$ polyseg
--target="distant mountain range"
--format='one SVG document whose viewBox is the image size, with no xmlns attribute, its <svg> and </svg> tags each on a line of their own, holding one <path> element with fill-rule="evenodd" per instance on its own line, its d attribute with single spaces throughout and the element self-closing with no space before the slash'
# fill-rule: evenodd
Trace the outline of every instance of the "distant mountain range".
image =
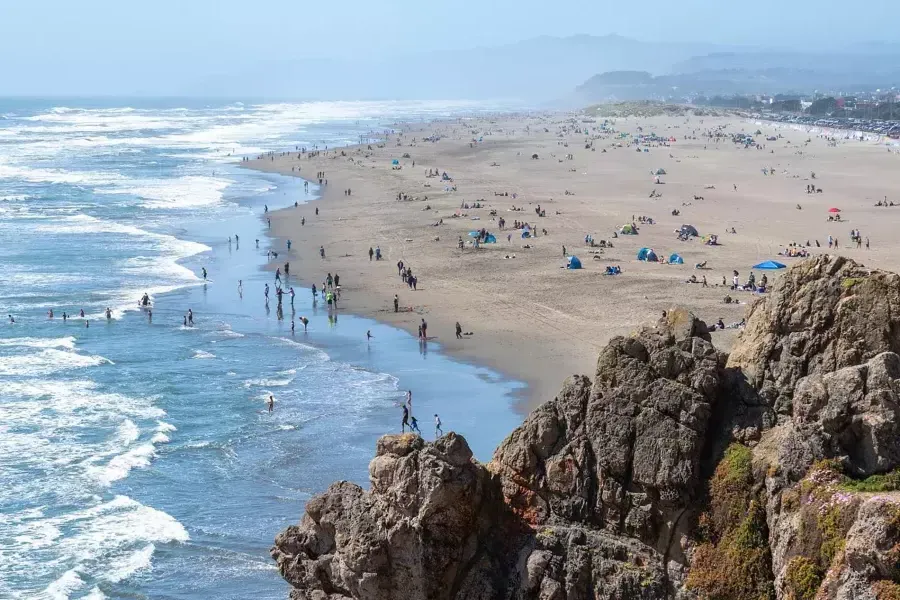
<svg viewBox="0 0 900 600">
<path fill-rule="evenodd" d="M 827 53 L 778 52 L 774 51 L 713 52 L 674 62 L 669 73 L 655 76 L 648 72 L 605 72 L 593 76 L 576 88 L 574 98 L 581 102 L 675 98 L 694 95 L 708 95 L 803 93 L 808 94 L 817 90 L 835 92 L 843 90 L 847 93 L 885 89 L 900 85 L 900 45 L 884 44 L 868 44 L 858 48 Z"/>
</svg>

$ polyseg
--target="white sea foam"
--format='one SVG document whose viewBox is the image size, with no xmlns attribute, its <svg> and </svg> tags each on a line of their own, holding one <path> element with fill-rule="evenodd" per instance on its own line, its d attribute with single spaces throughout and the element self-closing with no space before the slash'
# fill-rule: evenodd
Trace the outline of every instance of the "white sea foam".
<svg viewBox="0 0 900 600">
<path fill-rule="evenodd" d="M 110 360 L 101 356 L 80 354 L 76 352 L 66 351 L 53 348 L 46 348 L 37 353 L 30 354 L 6 356 L 0 357 L 0 375 L 19 376 L 32 376 L 45 375 L 59 371 L 89 367 L 104 364 L 114 364 Z"/>
<path fill-rule="evenodd" d="M 27 571 L 33 574 L 46 574 L 57 577 L 43 592 L 30 596 L 46 600 L 67 599 L 76 593 L 81 597 L 100 599 L 104 597 L 96 586 L 89 591 L 85 590 L 87 580 L 116 583 L 151 567 L 152 556 L 157 544 L 187 542 L 189 535 L 182 525 L 168 514 L 143 505 L 125 496 L 116 496 L 110 500 L 86 508 L 43 520 L 59 530 L 65 528 L 67 535 L 59 539 L 52 548 L 52 555 L 22 553 L 16 545 L 10 548 L 10 561 L 0 562 L 0 576 Z M 34 518 L 24 518 L 23 522 L 28 523 Z"/>
<path fill-rule="evenodd" d="M 0 163 L 0 179 L 12 179 L 25 181 L 33 183 L 51 183 L 93 186 L 111 185 L 126 179 L 122 175 L 114 172 L 68 171 L 61 169 L 50 169 L 36 168 Z"/>
<path fill-rule="evenodd" d="M 160 179 L 137 181 L 132 182 L 128 185 L 112 188 L 94 190 L 98 194 L 123 194 L 137 196 L 147 201 L 146 205 L 153 208 L 192 208 L 216 204 L 222 200 L 224 190 L 234 182 L 220 178 L 191 175 L 170 179 Z"/>
<path fill-rule="evenodd" d="M 34 348 L 63 348 L 69 350 L 74 350 L 75 346 L 75 338 L 71 336 L 57 338 L 33 338 L 29 337 L 21 338 L 12 338 L 0 339 L 0 346 L 18 346 Z"/>
<path fill-rule="evenodd" d="M 194 350 L 193 357 L 195 359 L 209 359 L 216 358 L 215 354 L 206 351 L 200 350 Z"/>
</svg>

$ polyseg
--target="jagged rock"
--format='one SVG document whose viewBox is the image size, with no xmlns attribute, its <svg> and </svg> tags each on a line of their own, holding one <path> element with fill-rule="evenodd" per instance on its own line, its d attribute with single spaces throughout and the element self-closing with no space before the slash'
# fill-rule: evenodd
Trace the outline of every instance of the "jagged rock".
<svg viewBox="0 0 900 600">
<path fill-rule="evenodd" d="M 506 500 L 524 519 L 536 526 L 551 523 L 579 523 L 639 539 L 667 557 L 673 552 L 680 557 L 678 543 L 674 543 L 678 523 L 700 491 L 700 457 L 706 441 L 707 424 L 718 392 L 720 369 L 725 361 L 708 340 L 706 325 L 685 311 L 673 310 L 654 328 L 644 329 L 635 336 L 614 338 L 600 354 L 594 381 L 582 376 L 570 378 L 557 398 L 534 411 L 497 449 L 490 468 L 503 476 Z"/>
<path fill-rule="evenodd" d="M 870 270 L 844 257 L 823 255 L 796 264 L 781 276 L 774 290 L 750 308 L 746 326 L 729 357 L 728 367 L 740 370 L 767 405 L 782 415 L 790 415 L 794 388 L 802 377 L 830 372 L 849 366 L 858 365 L 883 352 L 900 352 L 900 278 L 897 274 Z"/>
<path fill-rule="evenodd" d="M 799 380 L 794 393 L 791 426 L 781 448 L 779 463 L 789 478 L 796 480 L 803 476 L 815 461 L 825 458 L 841 460 L 847 473 L 862 477 L 895 469 L 900 464 L 900 356 L 893 353 L 882 353 L 861 366 L 845 368 L 832 373 L 811 375 Z"/>
<path fill-rule="evenodd" d="M 699 596 L 758 599 L 774 593 L 778 600 L 874 600 L 900 588 L 900 493 L 864 494 L 846 491 L 845 473 L 858 477 L 900 468 L 900 276 L 866 269 L 841 257 L 822 256 L 797 264 L 782 275 L 774 290 L 752 307 L 746 327 L 729 358 L 714 349 L 704 323 L 683 309 L 670 310 L 655 326 L 612 340 L 599 356 L 593 377 L 572 376 L 555 399 L 539 407 L 500 445 L 488 466 L 475 463 L 464 439 L 451 433 L 430 444 L 413 435 L 381 437 L 370 467 L 371 491 L 343 481 L 309 502 L 301 523 L 280 533 L 271 552 L 295 600 L 557 600 L 692 599 Z M 700 515 L 707 503 L 706 480 L 714 468 L 712 512 Z M 733 579 L 716 567 L 721 558 L 741 572 Z M 731 459 L 714 464 L 732 441 L 749 445 L 728 450 Z M 729 593 L 716 595 L 715 586 L 725 582 Z"/>
<path fill-rule="evenodd" d="M 521 532 L 503 504 L 499 484 L 482 466 L 473 461 L 471 451 L 463 438 L 451 433 L 430 444 L 411 434 L 384 436 L 378 441 L 377 454 L 370 465 L 370 493 L 351 483 L 335 483 L 325 494 L 310 501 L 300 525 L 288 528 L 277 537 L 272 553 L 282 575 L 294 586 L 293 599 L 337 600 L 343 598 L 376 599 L 469 598 L 486 600 L 505 597 L 510 583 L 516 579 L 514 570 Z"/>
</svg>

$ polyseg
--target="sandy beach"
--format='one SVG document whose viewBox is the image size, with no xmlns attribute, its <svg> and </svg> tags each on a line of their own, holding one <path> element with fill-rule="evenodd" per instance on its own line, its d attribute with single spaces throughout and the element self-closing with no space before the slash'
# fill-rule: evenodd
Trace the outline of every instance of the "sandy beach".
<svg viewBox="0 0 900 600">
<path fill-rule="evenodd" d="M 832 140 L 813 132 L 734 118 L 680 116 L 612 118 L 602 130 L 603 117 L 534 114 L 400 125 L 380 143 L 309 153 L 277 154 L 243 162 L 247 167 L 317 180 L 323 171 L 322 199 L 298 207 L 270 206 L 271 234 L 292 241 L 291 252 L 280 251 L 271 268 L 290 260 L 291 274 L 319 286 L 328 273 L 339 274 L 343 293 L 340 310 L 368 316 L 415 332 L 423 317 L 428 323 L 428 337 L 452 355 L 488 366 L 529 384 L 523 410 L 553 398 L 566 375 L 593 372 L 598 352 L 612 336 L 626 334 L 675 305 L 685 305 L 710 324 L 721 319 L 727 326 L 741 321 L 755 293 L 730 290 L 734 269 L 745 283 L 755 263 L 772 259 L 789 265 L 797 259 L 778 255 L 792 242 L 814 254 L 828 251 L 829 234 L 840 244 L 830 251 L 845 254 L 870 266 L 898 270 L 900 240 L 893 233 L 900 209 L 873 206 L 885 198 L 898 202 L 896 174 L 900 156 L 871 141 Z M 660 258 L 679 253 L 684 265 L 637 261 L 641 247 L 652 248 Z M 728 349 L 739 329 L 730 328 L 712 333 L 716 346 Z M 498 242 L 474 248 L 469 232 L 485 228 Z M 402 260 L 418 278 L 415 292 L 399 278 L 397 263 Z M 634 145 L 634 136 L 652 133 L 672 141 Z M 753 134 L 760 148 L 733 143 L 731 134 Z M 582 270 L 566 270 L 563 249 L 582 260 Z M 702 236 L 680 241 L 675 232 L 688 223 Z M 524 239 L 514 221 L 527 222 L 538 236 Z M 850 231 L 857 229 L 872 247 L 851 245 Z M 639 235 L 614 235 L 625 223 L 637 223 Z M 585 244 L 586 234 L 614 245 L 604 249 Z M 370 261 L 368 248 L 380 247 L 384 260 Z M 780 271 L 753 271 L 758 282 L 764 273 L 772 283 Z M 621 266 L 622 275 L 604 276 L 606 266 Z M 456 339 L 455 322 L 472 335 Z M 705 245 L 703 237 L 716 234 L 720 245 Z M 401 312 L 393 313 L 393 295 L 398 294 Z M 708 283 L 686 283 L 692 275 Z M 452 182 L 428 173 L 448 174 Z M 822 193 L 806 193 L 810 184 Z M 840 213 L 840 223 L 828 218 Z"/>
</svg>

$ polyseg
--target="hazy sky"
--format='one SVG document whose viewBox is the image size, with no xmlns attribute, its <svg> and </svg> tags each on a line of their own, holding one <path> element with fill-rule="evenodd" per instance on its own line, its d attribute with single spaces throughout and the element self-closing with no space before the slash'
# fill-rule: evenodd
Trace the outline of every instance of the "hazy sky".
<svg viewBox="0 0 900 600">
<path fill-rule="evenodd" d="M 118 79 L 125 88 L 139 85 L 131 80 L 139 75 L 145 81 L 188 79 L 194 71 L 227 72 L 230 65 L 251 66 L 261 61 L 285 61 L 314 56 L 350 57 L 503 44 L 541 35 L 618 34 L 643 40 L 696 41 L 730 44 L 776 45 L 780 47 L 847 45 L 862 41 L 898 41 L 898 28 L 879 25 L 894 20 L 897 0 L 866 0 L 856 12 L 862 23 L 851 27 L 847 23 L 848 4 L 838 0 L 763 0 L 741 5 L 723 0 L 644 0 L 640 2 L 593 0 L 457 0 L 453 2 L 430 2 L 419 0 L 345 0 L 325 1 L 281 0 L 23 0 L 0 0 L 0 49 L 4 58 L 0 72 L 0 93 L 26 93 L 69 88 L 76 80 L 89 89 Z"/>
</svg>

